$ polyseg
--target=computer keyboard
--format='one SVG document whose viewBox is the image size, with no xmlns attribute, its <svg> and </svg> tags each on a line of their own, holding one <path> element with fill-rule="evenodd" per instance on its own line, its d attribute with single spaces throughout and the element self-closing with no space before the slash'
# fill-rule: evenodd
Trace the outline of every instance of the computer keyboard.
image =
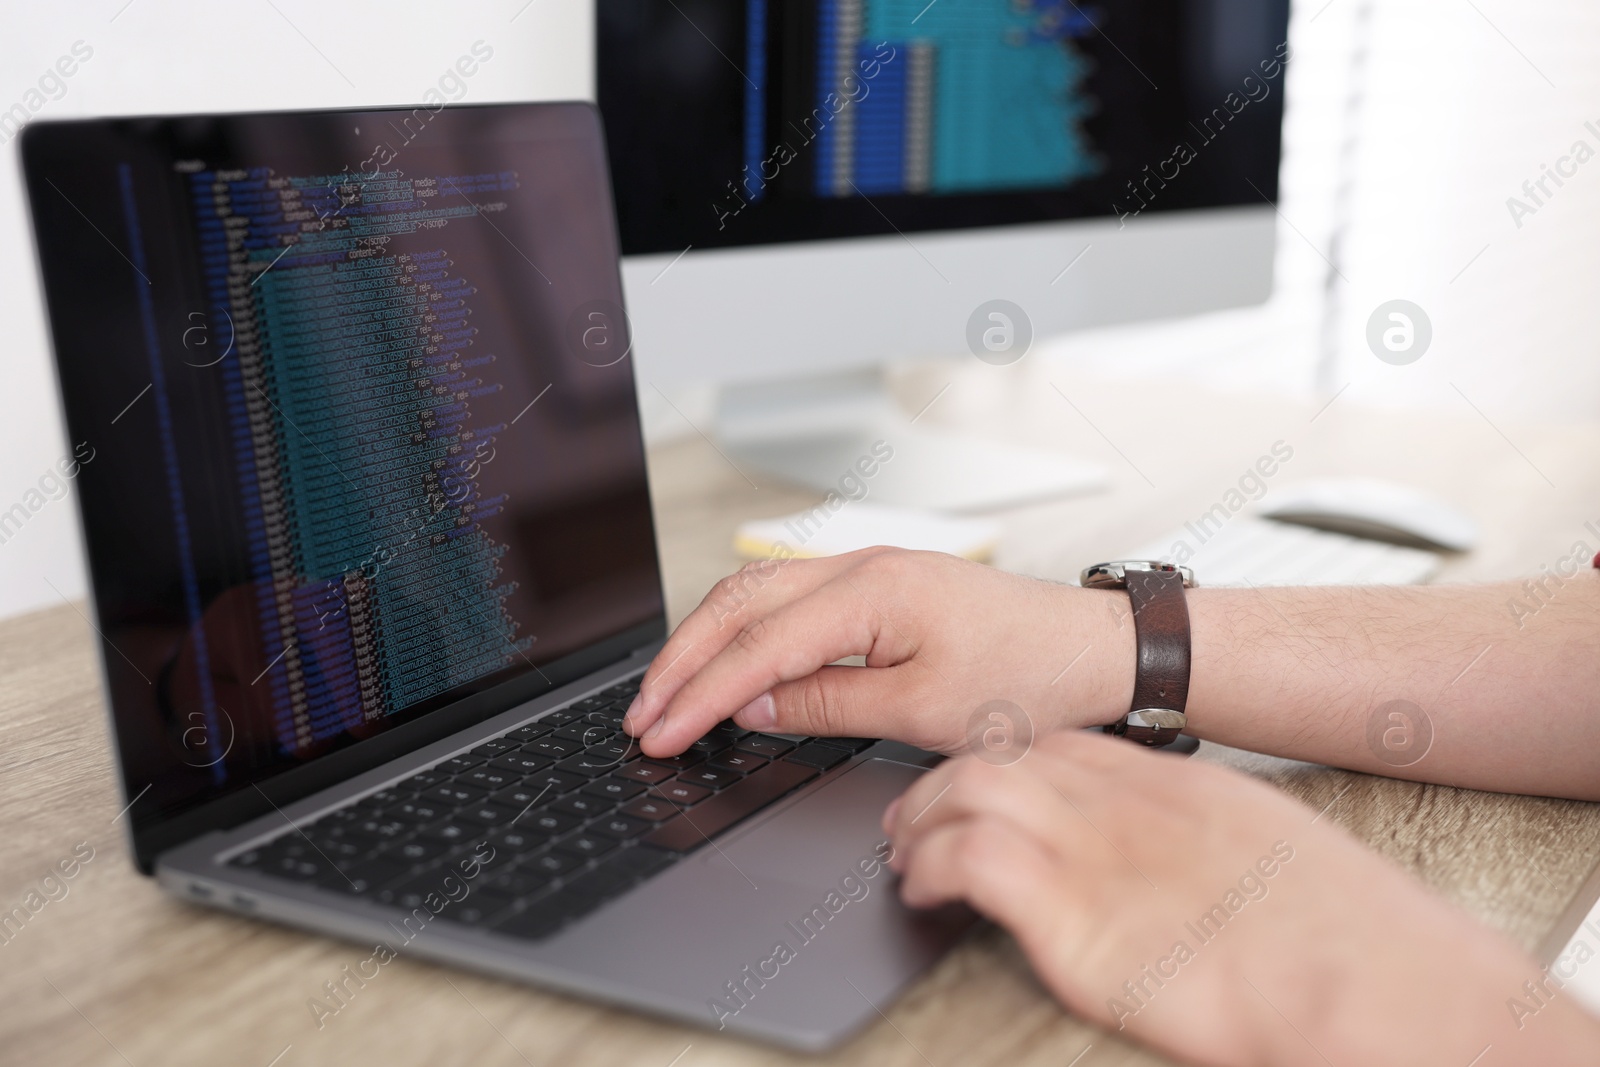
<svg viewBox="0 0 1600 1067">
<path fill-rule="evenodd" d="M 1127 558 L 1155 559 L 1172 558 L 1175 544 L 1189 544 L 1193 555 L 1182 562 L 1194 570 L 1198 581 L 1204 586 L 1355 585 L 1424 583 L 1436 573 L 1442 561 L 1437 553 L 1267 519 L 1238 516 L 1211 532 L 1203 542 L 1188 528 L 1146 545 Z"/>
<path fill-rule="evenodd" d="M 723 721 L 678 757 L 645 758 L 621 728 L 623 714 L 639 687 L 635 678 L 548 714 L 373 794 L 367 795 L 233 858 L 230 865 L 410 910 L 424 906 L 432 893 L 438 917 L 535 940 L 549 935 L 709 842 L 711 838 L 874 743 L 871 739 L 816 739 L 752 733 Z"/>
</svg>

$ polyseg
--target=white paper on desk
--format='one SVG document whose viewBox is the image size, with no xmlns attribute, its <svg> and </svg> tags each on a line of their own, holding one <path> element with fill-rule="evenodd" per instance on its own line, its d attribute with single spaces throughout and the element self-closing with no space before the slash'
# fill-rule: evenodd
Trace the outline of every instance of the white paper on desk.
<svg viewBox="0 0 1600 1067">
<path fill-rule="evenodd" d="M 1550 968 L 1550 973 L 1565 983 L 1561 988 L 1592 1013 L 1600 1016 L 1600 902 L 1597 902 Z"/>
<path fill-rule="evenodd" d="M 837 510 L 830 511 L 825 503 L 795 514 L 746 522 L 735 533 L 734 548 L 747 559 L 767 559 L 791 554 L 803 557 L 831 556 L 878 545 L 948 553 L 980 561 L 991 557 L 1001 534 L 999 524 L 990 519 L 958 517 L 900 507 L 842 499 Z"/>
<path fill-rule="evenodd" d="M 1244 586 L 1410 584 L 1426 582 L 1439 568 L 1443 559 L 1435 553 L 1241 514 L 1215 528 L 1191 523 L 1161 539 L 1145 545 L 1121 558 L 1171 560 L 1192 567 L 1199 582 L 1206 586 Z"/>
</svg>

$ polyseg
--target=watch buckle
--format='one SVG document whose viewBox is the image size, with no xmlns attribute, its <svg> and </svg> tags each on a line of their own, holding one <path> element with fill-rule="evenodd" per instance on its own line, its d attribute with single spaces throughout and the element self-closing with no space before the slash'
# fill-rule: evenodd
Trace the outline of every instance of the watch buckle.
<svg viewBox="0 0 1600 1067">
<path fill-rule="evenodd" d="M 1170 729 L 1176 733 L 1182 731 L 1186 726 L 1186 714 L 1172 709 L 1158 708 L 1145 708 L 1130 712 L 1121 724 L 1125 727 L 1140 727 L 1155 730 Z"/>
</svg>

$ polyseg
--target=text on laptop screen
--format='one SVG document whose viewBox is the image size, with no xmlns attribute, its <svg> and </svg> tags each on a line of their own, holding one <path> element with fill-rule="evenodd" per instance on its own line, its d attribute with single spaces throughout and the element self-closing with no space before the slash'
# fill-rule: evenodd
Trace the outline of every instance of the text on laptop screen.
<svg viewBox="0 0 1600 1067">
<path fill-rule="evenodd" d="M 101 134 L 55 153 L 48 137 L 29 163 L 63 386 L 78 481 L 129 791 L 149 781 L 158 808 L 233 790 L 470 695 L 521 678 L 540 683 L 543 667 L 659 615 L 662 605 L 605 171 L 597 140 L 527 110 L 491 108 L 101 123 Z M 563 122 L 594 121 L 576 107 Z"/>
</svg>

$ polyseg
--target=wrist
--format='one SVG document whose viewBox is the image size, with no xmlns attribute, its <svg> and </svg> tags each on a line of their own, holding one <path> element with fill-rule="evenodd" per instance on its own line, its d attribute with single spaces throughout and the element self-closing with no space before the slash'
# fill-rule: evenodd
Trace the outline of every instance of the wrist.
<svg viewBox="0 0 1600 1067">
<path fill-rule="evenodd" d="M 1136 634 L 1127 594 L 1119 590 L 1098 590 L 1064 585 L 1059 588 L 1062 604 L 1059 624 L 1050 628 L 1054 656 L 1061 663 L 1049 684 L 1049 695 L 1060 726 L 1071 728 L 1084 728 L 1113 724 L 1129 712 L 1133 695 L 1137 656 Z"/>
</svg>

